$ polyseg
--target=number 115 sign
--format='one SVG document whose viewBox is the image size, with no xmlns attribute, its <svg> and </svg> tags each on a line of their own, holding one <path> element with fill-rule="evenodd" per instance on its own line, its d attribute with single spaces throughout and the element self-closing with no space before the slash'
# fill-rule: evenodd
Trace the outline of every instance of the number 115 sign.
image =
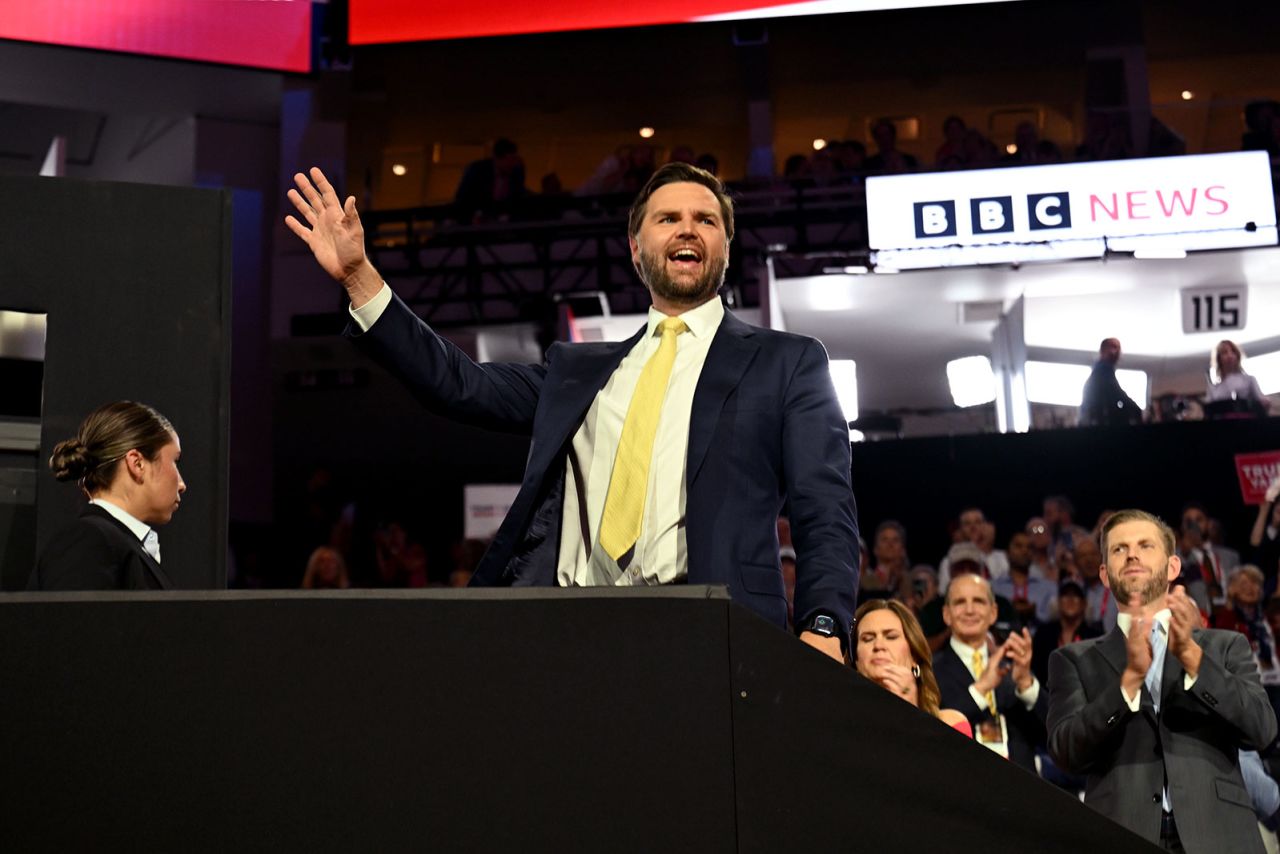
<svg viewBox="0 0 1280 854">
<path fill-rule="evenodd" d="M 1182 318 L 1182 329 L 1184 333 L 1190 333 L 1225 330 L 1241 330 L 1246 326 L 1247 304 L 1247 287 L 1243 285 L 1230 286 L 1188 288 L 1181 291 Z"/>
</svg>

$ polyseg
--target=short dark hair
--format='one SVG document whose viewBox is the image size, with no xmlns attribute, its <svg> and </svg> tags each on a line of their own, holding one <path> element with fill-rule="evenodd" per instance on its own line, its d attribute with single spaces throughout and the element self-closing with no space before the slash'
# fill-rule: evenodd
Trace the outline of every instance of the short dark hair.
<svg viewBox="0 0 1280 854">
<path fill-rule="evenodd" d="M 1153 524 L 1157 529 L 1167 557 L 1177 555 L 1175 534 L 1171 527 L 1160 518 L 1148 512 L 1136 509 L 1126 509 L 1118 511 L 1110 516 L 1104 524 L 1099 536 L 1099 545 L 1105 562 L 1107 554 L 1107 539 L 1111 530 L 1120 525 L 1130 522 L 1141 521 Z"/>
<path fill-rule="evenodd" d="M 499 138 L 494 142 L 492 152 L 494 158 L 498 158 L 503 157 L 509 154 L 513 154 L 517 152 L 517 147 L 514 142 L 506 138 Z"/>
<path fill-rule="evenodd" d="M 639 233 L 649 199 L 657 189 L 665 185 L 675 183 L 694 183 L 706 187 L 715 195 L 720 206 L 726 234 L 726 239 L 731 241 L 734 235 L 734 204 L 723 184 L 716 176 L 705 170 L 693 165 L 674 161 L 657 169 L 639 192 L 630 209 L 628 220 L 628 236 L 633 238 Z"/>
</svg>

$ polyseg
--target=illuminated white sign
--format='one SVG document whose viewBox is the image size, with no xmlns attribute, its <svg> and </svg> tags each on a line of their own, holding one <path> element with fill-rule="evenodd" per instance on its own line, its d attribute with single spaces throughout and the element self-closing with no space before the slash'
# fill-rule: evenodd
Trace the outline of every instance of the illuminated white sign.
<svg viewBox="0 0 1280 854">
<path fill-rule="evenodd" d="M 1188 250 L 1274 245 L 1277 241 L 1276 214 L 1267 153 L 1249 152 L 872 177 L 866 185 L 869 241 L 880 263 L 900 269 L 938 266 L 1097 257 L 1107 251 L 1157 251 L 1166 257 L 1171 249 Z"/>
</svg>

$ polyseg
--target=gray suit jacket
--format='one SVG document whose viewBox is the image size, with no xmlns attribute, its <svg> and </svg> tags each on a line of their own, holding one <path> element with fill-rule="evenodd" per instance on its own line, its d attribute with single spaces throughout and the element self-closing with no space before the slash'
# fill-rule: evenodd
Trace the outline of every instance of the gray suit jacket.
<svg viewBox="0 0 1280 854">
<path fill-rule="evenodd" d="M 1160 713 L 1156 715 L 1149 692 L 1143 686 L 1139 712 L 1130 712 L 1119 686 L 1127 658 L 1124 634 L 1117 628 L 1101 638 L 1072 644 L 1055 651 L 1050 659 L 1049 753 L 1067 771 L 1087 775 L 1086 804 L 1152 842 L 1159 841 L 1162 806 L 1161 792 L 1167 778 L 1171 802 L 1181 840 L 1187 852 L 1262 852 L 1263 847 L 1238 762 L 1238 749 L 1263 749 L 1276 737 L 1276 716 L 1260 683 L 1246 637 L 1236 632 L 1198 629 L 1193 635 L 1205 652 L 1199 674 L 1190 691 L 1184 689 L 1185 670 L 1175 656 L 1167 653 L 1162 677 Z"/>
</svg>

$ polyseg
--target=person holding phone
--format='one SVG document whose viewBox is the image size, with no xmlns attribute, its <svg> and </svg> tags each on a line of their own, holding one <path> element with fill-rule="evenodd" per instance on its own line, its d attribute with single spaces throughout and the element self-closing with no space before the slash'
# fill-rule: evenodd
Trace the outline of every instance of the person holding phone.
<svg viewBox="0 0 1280 854">
<path fill-rule="evenodd" d="M 1032 644 L 1029 632 L 1010 632 L 1007 625 L 999 628 L 1000 640 L 990 636 L 997 623 L 997 603 L 989 582 L 974 574 L 957 576 L 948 587 L 942 616 L 951 633 L 951 639 L 933 657 L 933 669 L 937 678 L 942 706 L 958 709 L 972 725 L 976 740 L 1034 774 L 1036 746 L 1044 744 L 1048 699 L 1031 669 Z"/>
<path fill-rule="evenodd" d="M 179 507 L 186 485 L 177 467 L 182 453 L 178 436 L 168 419 L 149 406 L 131 401 L 117 401 L 100 407 L 85 418 L 75 436 L 57 444 L 48 462 L 56 480 L 76 482 L 89 500 L 77 520 L 56 534 L 41 554 L 28 589 L 46 591 L 170 589 L 174 586 L 162 569 L 157 527 L 168 523 Z"/>
<path fill-rule="evenodd" d="M 895 600 L 875 599 L 866 602 L 857 610 L 854 621 L 855 667 L 859 673 L 904 700 L 971 738 L 974 732 L 968 720 L 959 710 L 940 707 L 940 694 L 928 644 L 918 622 L 908 607 Z"/>
</svg>

